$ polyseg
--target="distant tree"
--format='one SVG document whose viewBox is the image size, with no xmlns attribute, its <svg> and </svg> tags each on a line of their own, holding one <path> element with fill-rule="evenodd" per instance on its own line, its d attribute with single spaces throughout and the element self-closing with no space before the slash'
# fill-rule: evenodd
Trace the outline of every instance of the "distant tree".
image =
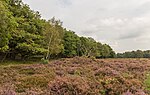
<svg viewBox="0 0 150 95">
<path fill-rule="evenodd" d="M 122 53 L 118 53 L 117 56 L 119 58 L 150 58 L 150 50 L 145 51 L 137 50 L 138 51 L 134 51 Z"/>
<path fill-rule="evenodd" d="M 146 50 L 148 51 L 144 51 L 143 57 L 146 58 L 150 58 L 150 50 Z"/>
<path fill-rule="evenodd" d="M 117 58 L 124 58 L 124 54 L 120 53 L 117 53 L 116 57 L 117 55 Z"/>
<path fill-rule="evenodd" d="M 141 50 L 137 50 L 135 55 L 137 59 L 138 58 L 143 58 L 143 52 Z"/>
</svg>

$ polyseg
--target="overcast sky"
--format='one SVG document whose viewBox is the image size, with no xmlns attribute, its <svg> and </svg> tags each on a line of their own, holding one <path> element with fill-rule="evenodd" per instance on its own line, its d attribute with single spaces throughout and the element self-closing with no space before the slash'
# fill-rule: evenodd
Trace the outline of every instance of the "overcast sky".
<svg viewBox="0 0 150 95">
<path fill-rule="evenodd" d="M 23 0 L 26 4 L 30 5 L 31 9 L 41 12 L 42 18 L 49 19 L 53 17 L 54 16 L 62 21 L 63 21 L 63 26 L 67 28 L 68 29 L 75 31 L 77 35 L 84 36 L 93 37 L 94 39 L 103 43 L 107 43 L 108 44 L 117 52 L 121 52 L 140 49 L 145 50 L 150 49 L 150 0 Z"/>
</svg>

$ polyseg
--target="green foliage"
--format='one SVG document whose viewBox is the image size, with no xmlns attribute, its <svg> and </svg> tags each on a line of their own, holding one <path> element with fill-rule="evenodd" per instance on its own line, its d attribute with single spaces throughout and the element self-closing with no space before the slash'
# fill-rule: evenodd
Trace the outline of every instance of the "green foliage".
<svg viewBox="0 0 150 95">
<path fill-rule="evenodd" d="M 41 61 L 42 64 L 48 64 L 49 62 L 50 61 L 44 58 L 42 58 Z"/>
<path fill-rule="evenodd" d="M 49 56 L 52 55 L 56 55 L 60 53 L 64 50 L 63 41 L 63 37 L 64 31 L 61 25 L 61 22 L 59 20 L 55 20 L 55 18 L 52 18 L 52 19 L 45 23 L 44 30 L 44 34 L 43 32 L 44 36 L 45 45 L 48 50 L 46 58 L 47 60 Z"/>
<path fill-rule="evenodd" d="M 8 4 L 4 3 L 6 2 L 0 1 L 0 44 L 1 42 L 0 47 L 0 52 L 4 52 L 8 50 L 9 48 L 8 43 L 9 45 L 9 41 L 11 38 L 11 32 L 13 31 L 15 24 L 16 24 L 12 15 L 10 11 L 9 11 L 7 6 L 6 5 Z"/>
<path fill-rule="evenodd" d="M 97 54 L 97 42 L 92 38 L 88 38 L 82 37 L 80 38 L 81 42 L 81 47 L 80 45 L 81 50 L 80 51 L 82 55 L 87 56 L 96 56 Z"/>
<path fill-rule="evenodd" d="M 9 0 L 3 0 L 8 4 L 5 4 L 6 6 L 5 10 L 6 9 L 8 8 L 8 12 L 11 13 L 11 18 L 8 14 L 9 17 L 5 16 L 6 18 L 5 19 L 5 23 L 7 21 L 6 19 L 9 18 L 8 21 L 10 21 L 12 22 L 7 22 L 7 24 L 3 23 L 2 25 L 5 25 L 5 28 L 10 30 L 8 30 L 8 33 L 5 29 L 4 32 L 11 37 L 5 37 L 5 41 L 3 39 L 3 42 L 5 42 L 4 49 L 2 47 L 1 50 L 8 49 L 9 49 L 10 56 L 14 56 L 14 58 L 19 54 L 21 54 L 21 56 L 23 59 L 33 55 L 42 54 L 43 54 L 48 51 L 43 47 L 43 43 L 41 43 L 45 41 L 43 41 L 42 28 L 44 26 L 42 26 L 44 22 L 39 17 L 37 13 L 31 10 L 30 9 L 28 5 L 24 4 L 23 4 L 21 0 L 17 0 L 13 1 Z M 10 27 L 11 24 L 12 28 L 12 30 L 9 29 Z M 4 13 L 1 14 L 4 14 L 5 13 L 2 11 L 0 11 Z M 0 16 L 3 17 L 4 17 L 4 16 Z M 9 24 L 10 24 L 10 25 L 6 25 Z M 6 10 L 5 12 L 7 12 Z M 4 34 L 3 35 L 4 37 Z M 7 45 L 9 46 L 6 46 Z"/>
<path fill-rule="evenodd" d="M 145 58 L 150 58 L 150 50 L 145 51 L 142 53 L 144 53 L 143 56 Z"/>
<path fill-rule="evenodd" d="M 71 31 L 66 31 L 64 37 L 64 51 L 63 53 L 64 57 L 68 57 L 81 56 L 86 56 L 90 57 L 91 56 L 99 58 L 113 58 L 115 57 L 115 53 L 109 45 L 105 44 L 104 45 L 99 42 L 96 42 L 93 38 L 87 37 L 89 38 L 84 37 L 80 37 L 73 32 Z"/>
<path fill-rule="evenodd" d="M 1 0 L 0 3 L 0 53 L 2 53 L 2 57 L 4 55 L 8 58 L 13 59 L 17 59 L 18 57 L 23 60 L 31 58 L 36 55 L 41 55 L 46 58 L 47 61 L 49 58 L 60 57 L 67 57 L 82 56 L 86 56 L 90 57 L 91 56 L 100 58 L 113 57 L 115 53 L 113 51 L 110 46 L 96 42 L 93 38 L 88 37 L 88 38 L 84 37 L 80 37 L 72 31 L 65 29 L 62 27 L 62 23 L 60 20 L 56 20 L 54 17 L 51 19 L 47 21 L 43 19 L 41 19 L 39 12 L 36 12 L 30 9 L 30 7 L 22 2 L 22 0 Z"/>
<path fill-rule="evenodd" d="M 119 58 L 150 58 L 150 50 L 143 51 L 139 50 L 135 51 L 134 51 L 122 53 L 118 53 L 117 56 Z"/>
<path fill-rule="evenodd" d="M 66 57 L 72 57 L 80 55 L 79 54 L 79 48 L 80 40 L 79 36 L 77 36 L 74 32 L 65 30 L 64 39 L 64 51 L 63 56 Z"/>
<path fill-rule="evenodd" d="M 102 48 L 102 57 L 106 58 L 109 57 L 110 51 L 109 52 L 109 48 L 105 43 Z"/>
<path fill-rule="evenodd" d="M 146 90 L 150 91 L 150 75 L 148 74 L 146 79 L 145 82 Z"/>
</svg>

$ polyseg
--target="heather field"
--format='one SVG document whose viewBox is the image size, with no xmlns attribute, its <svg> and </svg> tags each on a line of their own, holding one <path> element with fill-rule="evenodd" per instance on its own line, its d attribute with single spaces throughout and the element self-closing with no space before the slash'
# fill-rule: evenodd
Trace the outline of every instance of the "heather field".
<svg viewBox="0 0 150 95">
<path fill-rule="evenodd" d="M 1 64 L 0 67 L 0 95 L 150 95 L 150 59 L 97 59 L 91 58 L 93 59 L 81 57 L 76 57 L 74 58 L 68 58 L 51 61 L 49 64 L 43 64 L 39 63 L 31 64 Z"/>
</svg>

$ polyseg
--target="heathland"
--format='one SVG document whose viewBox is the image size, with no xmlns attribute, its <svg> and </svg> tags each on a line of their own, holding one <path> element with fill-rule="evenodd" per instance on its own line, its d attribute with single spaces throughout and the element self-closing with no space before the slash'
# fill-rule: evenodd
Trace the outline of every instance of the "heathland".
<svg viewBox="0 0 150 95">
<path fill-rule="evenodd" d="M 28 63 L 21 64 L 7 63 L 0 65 L 0 94 L 3 95 L 58 95 L 146 95 L 150 94 L 150 60 L 148 59 L 97 59 L 81 57 L 76 57 L 74 58 L 68 58 L 50 61 L 48 64 L 43 64 L 35 62 L 35 64 L 26 64 Z"/>
<path fill-rule="evenodd" d="M 81 37 L 74 32 L 63 27 L 63 23 L 59 20 L 53 18 L 49 20 L 42 19 L 40 13 L 32 10 L 31 10 L 29 6 L 25 4 L 20 0 L 0 0 L 0 95 L 146 95 L 150 94 L 150 58 L 150 50 L 144 51 L 140 50 L 116 54 L 114 50 L 107 44 L 102 43 L 97 41 L 90 37 Z"/>
</svg>

